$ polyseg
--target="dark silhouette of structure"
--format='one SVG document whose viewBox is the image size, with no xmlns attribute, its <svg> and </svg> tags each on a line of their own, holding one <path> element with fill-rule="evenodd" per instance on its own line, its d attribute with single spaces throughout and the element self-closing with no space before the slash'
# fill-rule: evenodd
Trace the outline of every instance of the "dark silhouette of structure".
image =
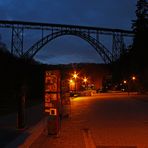
<svg viewBox="0 0 148 148">
<path fill-rule="evenodd" d="M 117 60 L 120 56 L 120 55 L 124 50 L 125 46 L 124 39 L 127 37 L 133 37 L 134 33 L 133 31 L 129 31 L 120 29 L 111 29 L 107 28 L 91 27 L 86 26 L 68 25 L 57 24 L 39 23 L 30 22 L 14 21 L 6 21 L 0 20 L 0 27 L 2 28 L 6 28 L 11 29 L 12 33 L 11 46 L 11 53 L 12 53 L 20 57 L 27 58 L 33 58 L 34 56 L 41 48 L 52 40 L 60 36 L 67 35 L 72 35 L 77 36 L 83 39 L 93 46 L 94 48 L 98 53 L 101 57 L 105 63 L 110 63 L 113 61 Z M 27 30 L 41 30 L 41 35 L 42 37 L 28 49 L 24 49 L 23 45 L 24 43 L 24 32 Z M 99 40 L 101 34 L 102 35 L 112 36 L 112 50 L 107 49 Z M 47 36 L 44 32 L 48 32 Z"/>
</svg>

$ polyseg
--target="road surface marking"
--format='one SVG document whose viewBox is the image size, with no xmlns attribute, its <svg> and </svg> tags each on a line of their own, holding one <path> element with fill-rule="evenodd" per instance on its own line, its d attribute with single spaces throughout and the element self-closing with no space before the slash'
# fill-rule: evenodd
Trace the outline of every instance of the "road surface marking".
<svg viewBox="0 0 148 148">
<path fill-rule="evenodd" d="M 89 129 L 88 128 L 84 128 L 83 130 L 83 134 L 85 145 L 86 148 L 96 148 L 95 144 Z"/>
</svg>

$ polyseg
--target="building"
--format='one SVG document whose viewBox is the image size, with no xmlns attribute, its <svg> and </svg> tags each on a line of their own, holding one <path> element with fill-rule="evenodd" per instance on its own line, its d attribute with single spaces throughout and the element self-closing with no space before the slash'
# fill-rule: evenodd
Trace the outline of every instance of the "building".
<svg viewBox="0 0 148 148">
<path fill-rule="evenodd" d="M 109 70 L 109 66 L 105 64 L 70 64 L 72 65 L 63 66 L 62 71 L 63 74 L 62 79 L 63 79 L 65 83 L 69 83 L 69 90 L 72 91 L 79 91 L 87 89 L 97 89 L 95 90 L 102 88 L 104 84 L 109 77 L 111 77 L 111 71 Z"/>
</svg>

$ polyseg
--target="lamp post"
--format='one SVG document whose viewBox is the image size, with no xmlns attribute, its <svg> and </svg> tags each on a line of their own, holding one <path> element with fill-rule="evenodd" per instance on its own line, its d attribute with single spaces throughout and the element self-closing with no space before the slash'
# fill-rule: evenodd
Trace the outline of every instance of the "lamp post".
<svg viewBox="0 0 148 148">
<path fill-rule="evenodd" d="M 135 81 L 136 79 L 136 77 L 134 76 L 132 76 L 132 80 Z"/>
<path fill-rule="evenodd" d="M 129 82 L 126 81 L 128 80 L 123 80 L 123 81 L 125 88 L 126 90 L 127 88 L 127 92 L 129 96 Z"/>
<path fill-rule="evenodd" d="M 75 80 L 75 94 L 76 92 L 76 84 L 77 86 L 76 82 L 78 82 L 76 80 L 78 76 L 78 73 L 77 75 L 76 70 L 73 75 L 73 77 Z"/>
<path fill-rule="evenodd" d="M 137 77 L 133 76 L 129 79 L 129 81 L 124 80 L 123 83 L 127 86 L 128 96 L 130 92 L 131 91 L 133 90 L 133 82 L 137 81 L 136 80 L 136 78 Z"/>
<path fill-rule="evenodd" d="M 88 80 L 85 76 L 83 80 L 83 82 L 85 83 L 85 87 L 87 90 L 87 88 L 86 84 Z"/>
<path fill-rule="evenodd" d="M 137 80 L 136 76 L 132 76 L 132 83 L 133 91 L 137 91 Z"/>
<path fill-rule="evenodd" d="M 122 82 L 125 84 L 128 82 L 125 80 Z"/>
<path fill-rule="evenodd" d="M 69 81 L 69 87 L 70 91 L 73 91 L 74 89 L 75 82 L 71 79 Z"/>
</svg>

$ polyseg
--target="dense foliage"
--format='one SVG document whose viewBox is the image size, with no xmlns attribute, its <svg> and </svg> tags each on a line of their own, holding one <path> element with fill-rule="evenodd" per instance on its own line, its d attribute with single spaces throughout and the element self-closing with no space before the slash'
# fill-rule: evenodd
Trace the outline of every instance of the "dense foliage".
<svg viewBox="0 0 148 148">
<path fill-rule="evenodd" d="M 135 12 L 137 17 L 135 21 L 134 19 L 132 26 L 133 30 L 135 33 L 135 35 L 132 48 L 130 52 L 131 60 L 131 67 L 132 71 L 138 75 L 141 83 L 144 87 L 148 87 L 148 82 L 147 78 L 148 72 L 148 4 L 147 0 L 138 0 L 137 3 L 137 8 Z"/>
<path fill-rule="evenodd" d="M 25 86 L 26 100 L 26 105 L 30 105 L 29 106 L 33 103 L 34 104 L 41 101 L 43 94 L 43 74 L 44 74 L 42 66 L 33 61 L 26 61 L 22 59 L 15 57 L 11 54 L 9 52 L 7 49 L 4 49 L 4 46 L 1 46 L 0 51 L 0 66 L 1 70 L 0 75 L 0 98 L 1 104 L 0 102 L 1 111 L 9 110 L 11 110 L 7 108 L 11 108 L 13 110 L 11 111 L 17 110 L 17 103 L 19 98 L 20 100 L 21 93 L 21 89 L 23 85 Z"/>
</svg>

